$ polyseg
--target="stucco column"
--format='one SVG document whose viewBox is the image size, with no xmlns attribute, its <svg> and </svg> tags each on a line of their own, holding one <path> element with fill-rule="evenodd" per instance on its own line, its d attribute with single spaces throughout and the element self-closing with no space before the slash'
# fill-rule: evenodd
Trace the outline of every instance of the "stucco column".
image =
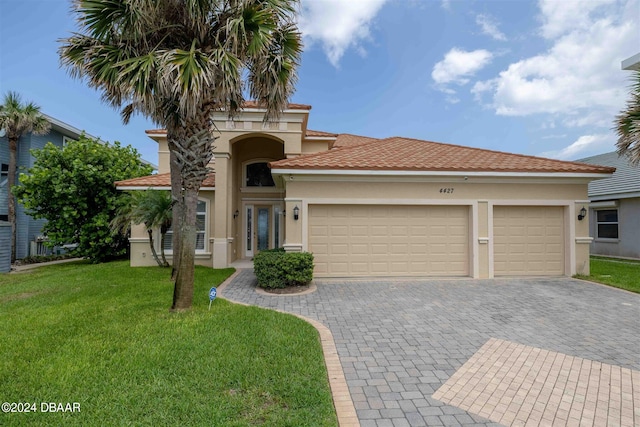
<svg viewBox="0 0 640 427">
<path fill-rule="evenodd" d="M 230 154 L 227 152 L 219 153 L 214 153 L 215 161 L 215 169 L 216 179 L 214 201 L 214 225 L 213 236 L 214 240 L 213 245 L 213 268 L 228 268 L 229 248 L 228 236 L 230 231 L 229 229 L 228 206 L 230 194 L 227 184 L 230 165 Z"/>
<path fill-rule="evenodd" d="M 566 273 L 569 275 L 577 274 L 582 275 L 590 275 L 590 245 L 593 240 L 589 235 L 589 214 L 595 213 L 589 210 L 589 200 L 583 200 L 581 201 L 576 201 L 574 205 L 574 209 L 570 209 L 569 216 L 570 224 L 575 223 L 575 242 L 570 242 L 571 245 L 575 245 L 575 271 L 570 271 Z M 586 215 L 579 220 L 577 216 L 581 214 L 581 208 L 585 208 Z"/>
<path fill-rule="evenodd" d="M 308 212 L 301 199 L 285 198 L 285 205 L 286 212 L 285 221 L 285 243 L 283 246 L 286 252 L 299 252 L 309 249 L 304 247 L 303 243 L 303 225 L 306 225 L 306 218 Z M 294 216 L 294 210 L 297 206 L 298 210 L 298 219 L 296 220 Z"/>
<path fill-rule="evenodd" d="M 478 201 L 477 212 L 477 237 L 478 241 L 473 243 L 477 248 L 477 252 L 474 257 L 477 257 L 477 270 L 474 271 L 474 278 L 486 278 L 490 277 L 490 268 L 489 245 L 493 243 L 490 242 L 489 223 L 489 210 L 488 201 Z"/>
</svg>

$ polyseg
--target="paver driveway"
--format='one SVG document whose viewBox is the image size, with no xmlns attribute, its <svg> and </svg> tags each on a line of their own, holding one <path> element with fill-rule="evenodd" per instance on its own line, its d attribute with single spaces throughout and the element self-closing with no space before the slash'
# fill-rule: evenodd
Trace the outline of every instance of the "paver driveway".
<svg viewBox="0 0 640 427">
<path fill-rule="evenodd" d="M 566 278 L 473 280 L 389 279 L 353 280 L 316 280 L 317 291 L 308 295 L 286 296 L 265 296 L 255 292 L 255 277 L 251 270 L 242 270 L 223 292 L 223 296 L 232 300 L 299 314 L 319 321 L 331 329 L 361 426 L 494 425 L 491 420 L 432 397 L 457 372 L 461 379 L 462 366 L 474 356 L 476 361 L 488 347 L 510 346 L 525 355 L 543 348 L 557 360 L 556 354 L 567 355 L 565 361 L 584 366 L 584 360 L 598 362 L 599 367 L 613 365 L 634 374 L 636 392 L 640 385 L 637 375 L 640 370 L 640 296 L 608 287 Z M 640 421 L 640 404 L 632 401 L 631 419 L 628 418 L 628 396 L 623 396 L 622 415 L 609 416 L 607 424 L 633 425 L 633 410 Z M 593 415 L 587 398 L 584 411 L 596 426 L 602 421 L 597 415 L 594 401 Z M 538 419 L 530 418 L 528 424 L 551 424 L 553 419 L 543 418 L 540 412 Z M 580 419 L 571 419 L 567 414 L 562 425 L 580 424 Z M 535 364 L 518 359 L 520 364 L 539 371 Z M 505 424 L 526 424 L 526 417 Z"/>
</svg>

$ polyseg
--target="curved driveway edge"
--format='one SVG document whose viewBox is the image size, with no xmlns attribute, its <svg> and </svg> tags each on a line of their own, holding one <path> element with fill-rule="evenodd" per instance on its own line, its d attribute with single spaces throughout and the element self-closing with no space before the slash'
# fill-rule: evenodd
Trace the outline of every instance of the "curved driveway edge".
<svg viewBox="0 0 640 427">
<path fill-rule="evenodd" d="M 323 351 L 326 368 L 334 405 L 339 426 L 344 427 L 361 427 L 358 419 L 353 402 L 351 398 L 342 367 L 331 331 L 321 323 L 315 320 L 308 318 L 296 313 L 292 313 L 281 310 L 273 309 L 286 314 L 292 314 L 310 324 L 318 331 Z M 222 294 L 228 285 L 233 283 L 242 270 L 237 270 L 234 274 L 225 280 L 218 288 L 220 294 Z M 287 296 L 277 294 L 271 295 L 265 292 L 259 293 L 266 297 L 285 297 Z M 294 295 L 295 296 L 307 295 L 316 291 L 315 285 L 307 292 Z M 222 296 L 232 302 L 244 305 L 251 305 L 246 303 Z"/>
<path fill-rule="evenodd" d="M 441 426 L 445 425 L 498 426 L 496 417 L 486 418 L 487 410 L 473 411 L 454 404 L 463 396 L 449 395 L 451 404 L 434 398 L 434 394 L 471 360 L 491 339 L 510 343 L 523 356 L 540 350 L 556 354 L 568 360 L 587 360 L 590 367 L 618 367 L 625 371 L 632 370 L 634 389 L 640 387 L 640 318 L 640 296 L 612 288 L 567 278 L 457 279 L 407 279 L 377 278 L 353 280 L 343 279 L 316 279 L 317 291 L 310 295 L 272 298 L 255 293 L 255 278 L 251 270 L 240 271 L 223 293 L 232 300 L 301 315 L 326 325 L 331 331 L 358 418 L 362 427 Z M 499 419 L 507 425 L 534 425 L 537 414 L 554 425 L 596 425 L 578 421 L 583 414 L 601 421 L 605 415 L 598 411 L 566 416 L 562 400 L 557 408 L 546 405 L 541 414 L 518 409 L 515 413 L 516 422 L 509 422 L 511 412 L 522 403 L 519 396 L 514 396 L 505 410 L 506 417 Z M 631 398 L 634 413 L 640 414 L 640 402 L 626 392 L 621 395 L 625 407 Z M 450 390 L 470 390 L 473 381 L 450 383 Z M 486 367 L 500 367 L 489 358 Z M 630 419 L 618 417 L 621 425 L 627 425 Z M 580 399 L 581 392 L 577 389 L 572 398 Z M 521 384 L 528 384 L 526 374 Z M 547 401 L 555 405 L 555 397 Z M 602 407 L 616 408 L 616 404 Z M 501 397 L 498 406 L 504 403 Z"/>
</svg>

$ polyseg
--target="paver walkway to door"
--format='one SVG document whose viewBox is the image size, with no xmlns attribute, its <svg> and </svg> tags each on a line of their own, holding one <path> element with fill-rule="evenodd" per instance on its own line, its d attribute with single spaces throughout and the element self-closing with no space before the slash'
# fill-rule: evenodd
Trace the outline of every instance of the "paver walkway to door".
<svg viewBox="0 0 640 427">
<path fill-rule="evenodd" d="M 568 278 L 471 280 L 389 279 L 352 280 L 316 280 L 317 291 L 308 295 L 274 296 L 258 294 L 255 290 L 255 277 L 251 270 L 242 270 L 221 294 L 227 299 L 298 314 L 319 321 L 331 330 L 361 426 L 520 425 L 605 425 L 640 426 L 640 295 Z"/>
</svg>

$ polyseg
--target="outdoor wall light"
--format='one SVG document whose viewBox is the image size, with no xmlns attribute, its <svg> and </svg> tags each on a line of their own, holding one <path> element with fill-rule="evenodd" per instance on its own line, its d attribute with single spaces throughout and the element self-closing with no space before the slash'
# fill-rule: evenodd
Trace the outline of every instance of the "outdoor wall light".
<svg viewBox="0 0 640 427">
<path fill-rule="evenodd" d="M 236 209 L 233 215 L 233 218 L 236 219 L 239 215 L 239 210 Z"/>
<path fill-rule="evenodd" d="M 298 206 L 297 205 L 293 208 L 294 220 L 298 220 L 299 218 L 299 211 L 300 211 Z"/>
<path fill-rule="evenodd" d="M 581 221 L 586 217 L 587 212 L 585 208 L 586 207 L 582 207 L 578 216 L 578 220 Z"/>
</svg>

